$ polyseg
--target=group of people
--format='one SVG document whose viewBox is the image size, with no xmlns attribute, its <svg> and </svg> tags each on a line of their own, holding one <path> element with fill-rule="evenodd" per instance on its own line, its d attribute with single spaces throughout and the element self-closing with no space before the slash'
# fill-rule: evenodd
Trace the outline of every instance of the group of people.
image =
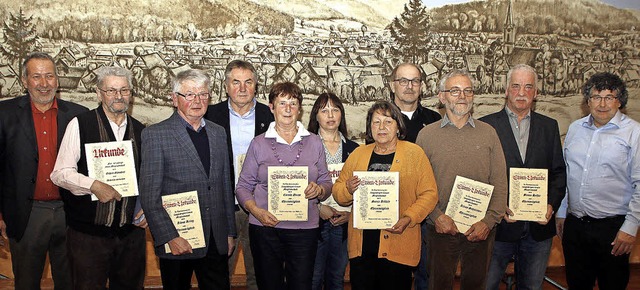
<svg viewBox="0 0 640 290">
<path fill-rule="evenodd" d="M 629 99 L 625 84 L 616 74 L 596 73 L 584 84 L 583 95 L 590 114 L 570 125 L 563 147 L 556 120 L 535 112 L 537 73 L 529 65 L 516 65 L 508 72 L 504 109 L 476 120 L 473 116 L 474 79 L 467 71 L 453 70 L 442 77 L 437 91 L 444 115 L 421 106 L 423 76 L 419 67 L 408 63 L 398 65 L 390 75 L 391 101 L 376 101 L 366 114 L 366 144 L 360 145 L 349 139 L 344 106 L 336 94 L 324 93 L 316 97 L 306 127 L 301 121 L 303 97 L 301 89 L 291 81 L 272 85 L 266 106 L 255 99 L 258 84 L 254 65 L 242 60 L 232 60 L 225 69 L 226 101 L 210 106 L 211 80 L 205 72 L 193 68 L 175 75 L 170 95 L 175 111 L 168 119 L 146 127 L 130 115 L 133 94 L 132 75 L 126 68 L 105 66 L 96 70 L 96 95 L 99 106 L 93 110 L 56 98 L 58 79 L 54 58 L 44 53 L 30 53 L 23 63 L 22 79 L 27 95 L 0 102 L 0 229 L 3 237 L 9 239 L 16 289 L 38 289 L 48 253 L 55 289 L 143 289 L 145 270 L 145 227 L 151 231 L 164 289 L 190 289 L 194 272 L 200 289 L 230 289 L 230 273 L 238 260 L 238 244 L 243 250 L 248 289 L 343 289 L 345 270 L 349 262 L 351 289 L 446 289 L 452 289 L 459 263 L 461 289 L 498 289 L 508 263 L 515 262 L 517 289 L 541 289 L 554 235 L 562 237 L 569 289 L 592 289 L 597 282 L 600 289 L 625 289 L 629 279 L 629 257 L 640 222 L 640 151 L 640 124 L 621 112 Z M 355 227 L 351 212 L 354 196 L 361 184 L 358 171 L 398 172 L 398 220 L 386 229 L 362 229 Z M 125 196 L 111 185 L 91 177 L 87 161 L 89 144 L 119 141 L 130 141 L 140 195 Z M 537 221 L 516 221 L 508 203 L 511 168 L 535 168 L 548 170 L 547 206 L 544 219 Z M 269 210 L 270 168 L 303 166 L 308 182 L 303 188 L 307 219 L 297 221 L 281 220 Z M 457 175 L 494 186 L 487 209 L 467 231 L 461 231 L 446 211 Z M 163 196 L 196 191 L 205 246 L 195 247 L 180 234 L 163 204 Z"/>
</svg>

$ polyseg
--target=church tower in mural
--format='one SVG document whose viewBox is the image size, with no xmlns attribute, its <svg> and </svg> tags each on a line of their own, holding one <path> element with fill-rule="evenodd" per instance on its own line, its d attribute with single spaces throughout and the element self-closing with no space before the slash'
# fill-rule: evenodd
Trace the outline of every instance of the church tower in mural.
<svg viewBox="0 0 640 290">
<path fill-rule="evenodd" d="M 516 39 L 516 29 L 513 20 L 512 0 L 509 0 L 509 3 L 506 15 L 505 26 L 504 24 L 503 35 L 504 45 L 503 52 L 506 54 L 511 54 L 514 48 Z"/>
</svg>

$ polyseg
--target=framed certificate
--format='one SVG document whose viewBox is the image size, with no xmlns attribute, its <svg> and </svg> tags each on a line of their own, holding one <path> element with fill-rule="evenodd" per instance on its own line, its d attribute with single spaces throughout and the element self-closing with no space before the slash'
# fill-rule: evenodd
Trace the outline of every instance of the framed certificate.
<svg viewBox="0 0 640 290">
<path fill-rule="evenodd" d="M 130 140 L 110 142 L 91 143 L 85 144 L 85 149 L 88 171 L 88 176 L 112 186 L 123 197 L 138 196 L 138 185 L 132 144 Z M 92 201 L 99 200 L 95 194 L 91 194 Z"/>
<path fill-rule="evenodd" d="M 548 169 L 518 168 L 510 168 L 509 183 L 510 192 L 509 193 L 509 207 L 514 215 L 510 217 L 515 220 L 528 221 L 542 221 L 546 220 L 546 216 L 548 200 Z"/>
<path fill-rule="evenodd" d="M 203 230 L 201 215 L 198 198 L 197 191 L 186 192 L 167 195 L 162 196 L 162 203 L 163 207 L 167 212 L 180 236 L 181 237 L 188 241 L 192 248 L 193 249 L 202 248 L 206 246 Z M 165 244 L 165 252 L 170 253 L 171 252 L 168 244 Z"/>
<path fill-rule="evenodd" d="M 304 191 L 309 184 L 308 177 L 308 167 L 304 166 L 270 166 L 268 169 L 268 211 L 274 215 L 280 221 L 308 221 L 308 200 L 305 196 Z"/>
<path fill-rule="evenodd" d="M 399 220 L 399 172 L 370 171 L 356 171 L 352 173 L 362 181 L 353 196 L 353 224 L 354 228 L 363 229 L 384 229 L 391 228 Z"/>
<path fill-rule="evenodd" d="M 446 215 L 452 218 L 456 225 L 460 233 L 464 233 L 475 223 L 481 220 L 485 215 L 490 201 L 494 186 L 489 184 L 484 183 L 460 176 L 456 176 L 455 180 L 446 210 Z"/>
</svg>

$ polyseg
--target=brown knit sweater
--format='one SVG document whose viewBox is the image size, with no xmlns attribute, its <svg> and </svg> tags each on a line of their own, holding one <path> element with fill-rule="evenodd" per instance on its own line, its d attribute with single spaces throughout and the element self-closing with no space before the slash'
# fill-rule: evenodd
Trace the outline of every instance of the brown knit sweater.
<svg viewBox="0 0 640 290">
<path fill-rule="evenodd" d="M 418 135 L 416 142 L 425 152 L 431 163 L 435 176 L 438 189 L 438 204 L 431 214 L 427 217 L 427 222 L 433 225 L 435 220 L 445 212 L 456 176 L 458 175 L 489 184 L 493 185 L 494 189 L 488 209 L 482 221 L 491 229 L 501 221 L 507 206 L 507 200 L 508 180 L 504 168 L 506 167 L 503 152 L 499 138 L 493 127 L 483 122 L 474 119 L 475 128 L 468 123 L 460 129 L 451 124 L 441 127 L 442 122 L 435 122 L 422 129 Z"/>
</svg>

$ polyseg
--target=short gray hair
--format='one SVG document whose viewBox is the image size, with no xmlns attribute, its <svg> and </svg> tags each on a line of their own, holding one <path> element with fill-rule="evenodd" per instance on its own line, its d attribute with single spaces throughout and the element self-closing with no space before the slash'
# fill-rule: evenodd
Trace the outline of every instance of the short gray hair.
<svg viewBox="0 0 640 290">
<path fill-rule="evenodd" d="M 179 92 L 182 87 L 182 83 L 186 81 L 194 81 L 198 85 L 206 85 L 207 91 L 210 92 L 211 88 L 210 89 L 211 83 L 210 78 L 204 71 L 197 69 L 189 69 L 181 72 L 177 74 L 173 80 L 172 86 L 173 88 L 173 92 Z"/>
<path fill-rule="evenodd" d="M 121 67 L 113 66 L 105 66 L 99 68 L 94 71 L 97 76 L 97 86 L 100 87 L 103 85 L 105 78 L 112 76 L 118 77 L 122 77 L 126 78 L 129 88 L 132 89 L 132 72 L 127 69 Z"/>
<path fill-rule="evenodd" d="M 508 71 L 507 76 L 507 90 L 511 82 L 512 74 L 516 71 L 522 70 L 531 73 L 534 77 L 534 87 L 537 87 L 538 77 L 538 76 L 534 68 L 526 64 L 517 64 Z"/>
<path fill-rule="evenodd" d="M 448 73 L 443 76 L 440 80 L 439 85 L 439 91 L 447 90 L 445 89 L 446 81 L 450 78 L 458 76 L 465 76 L 469 78 L 472 84 L 472 87 L 475 87 L 475 80 L 468 71 L 459 69 L 454 69 Z"/>
</svg>

